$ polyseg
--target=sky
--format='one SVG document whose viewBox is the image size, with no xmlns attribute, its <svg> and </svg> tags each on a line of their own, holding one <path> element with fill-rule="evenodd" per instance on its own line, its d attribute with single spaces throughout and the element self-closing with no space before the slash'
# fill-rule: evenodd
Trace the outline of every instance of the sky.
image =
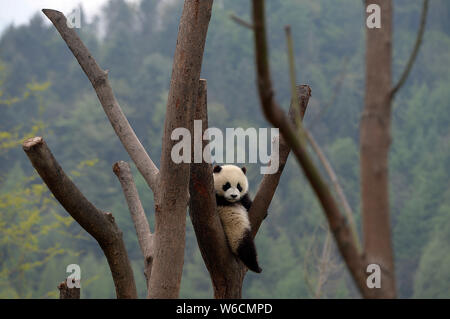
<svg viewBox="0 0 450 319">
<path fill-rule="evenodd" d="M 0 35 L 4 29 L 12 23 L 16 26 L 22 24 L 27 23 L 32 15 L 44 8 L 55 9 L 60 11 L 67 15 L 71 13 L 74 8 L 81 3 L 88 20 L 93 16 L 99 12 L 103 4 L 104 4 L 109 0 L 0 0 Z"/>
</svg>

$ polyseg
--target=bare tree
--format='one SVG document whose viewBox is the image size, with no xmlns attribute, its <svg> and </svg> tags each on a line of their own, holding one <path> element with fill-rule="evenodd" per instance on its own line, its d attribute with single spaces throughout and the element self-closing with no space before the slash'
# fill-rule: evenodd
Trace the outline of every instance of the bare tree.
<svg viewBox="0 0 450 319">
<path fill-rule="evenodd" d="M 297 131 L 289 121 L 284 113 L 274 98 L 268 59 L 268 50 L 266 37 L 265 16 L 265 8 L 263 0 L 252 0 L 253 18 L 253 27 L 255 38 L 255 54 L 257 74 L 257 83 L 263 112 L 268 121 L 274 126 L 280 128 L 281 133 L 292 150 L 319 200 L 328 221 L 330 229 L 334 236 L 340 252 L 346 263 L 355 282 L 363 295 L 368 297 L 377 292 L 366 287 L 366 279 L 365 268 L 367 264 L 364 257 L 359 254 L 357 249 L 357 245 L 354 241 L 354 237 L 345 217 L 341 213 L 337 204 L 327 185 L 307 152 L 305 142 L 297 136 Z"/>
<path fill-rule="evenodd" d="M 269 122 L 278 127 L 294 153 L 321 204 L 340 252 L 359 291 L 365 298 L 396 298 L 393 255 L 390 232 L 388 183 L 388 154 L 390 142 L 391 101 L 395 94 L 405 81 L 413 64 L 422 40 L 429 0 L 424 0 L 421 22 L 415 46 L 408 63 L 397 85 L 391 88 L 392 38 L 392 1 L 376 0 L 366 0 L 366 5 L 377 4 L 381 9 L 381 29 L 367 29 L 366 48 L 366 86 L 365 107 L 361 121 L 361 177 L 364 249 L 363 253 L 359 253 L 357 238 L 339 208 L 326 184 L 307 153 L 306 146 L 302 138 L 306 133 L 301 126 L 297 124 L 297 131 L 289 122 L 274 98 L 268 59 L 268 51 L 266 36 L 264 0 L 252 0 L 253 18 L 253 27 L 255 38 L 255 56 L 257 68 L 257 81 L 263 113 Z M 381 268 L 382 281 L 381 289 L 370 289 L 366 283 L 366 267 L 372 263 L 378 264 Z M 348 208 L 344 203 L 344 207 L 347 212 Z"/>
<path fill-rule="evenodd" d="M 382 269 L 384 274 L 380 290 L 382 296 L 388 298 L 396 298 L 396 292 L 393 251 L 391 242 L 390 219 L 388 159 L 391 140 L 390 134 L 392 101 L 396 94 L 404 84 L 411 70 L 421 45 L 425 28 L 428 9 L 428 0 L 424 0 L 416 42 L 403 72 L 396 85 L 392 86 L 392 20 L 393 10 L 391 1 L 377 0 L 379 1 L 366 0 L 366 6 L 373 3 L 379 5 L 381 9 L 381 29 L 367 29 L 366 46 L 366 80 L 365 107 L 361 118 L 360 137 L 361 194 L 362 198 L 362 218 L 364 241 L 364 249 L 368 262 L 378 264 Z"/>
<path fill-rule="evenodd" d="M 171 150 L 175 143 L 170 137 L 174 129 L 182 127 L 192 130 L 195 120 L 202 120 L 202 135 L 208 127 L 206 80 L 199 80 L 205 43 L 213 0 L 185 0 L 179 28 L 166 111 L 162 141 L 161 168 L 157 168 L 132 129 L 112 91 L 106 71 L 102 70 L 74 30 L 68 27 L 63 13 L 47 9 L 42 10 L 57 29 L 90 81 L 113 128 L 130 157 L 154 194 L 155 204 L 155 224 L 152 232 L 144 211 L 128 164 L 122 161 L 115 164 L 113 169 L 121 184 L 136 231 L 141 251 L 144 258 L 147 283 L 147 297 L 152 298 L 178 298 L 184 259 L 186 211 L 188 206 L 200 250 L 210 275 L 216 298 L 240 298 L 247 268 L 230 252 L 216 208 L 211 165 L 208 161 L 176 164 L 171 159 Z M 395 290 L 392 253 L 389 228 L 389 205 L 387 187 L 387 153 L 389 145 L 390 104 L 393 94 L 390 86 L 391 36 L 391 2 L 377 1 L 382 8 L 383 30 L 368 31 L 367 76 L 366 108 L 361 125 L 361 154 L 364 243 L 365 254 L 359 253 L 356 233 L 349 225 L 328 187 L 306 151 L 306 137 L 301 124 L 311 93 L 309 86 L 297 86 L 291 75 L 292 97 L 290 116 L 286 116 L 275 100 L 269 70 L 263 0 L 253 0 L 253 24 L 242 23 L 254 32 L 258 88 L 263 112 L 272 125 L 280 128 L 279 152 L 271 156 L 279 156 L 279 167 L 277 173 L 263 176 L 249 212 L 253 238 L 255 237 L 271 203 L 291 149 L 302 167 L 325 212 L 330 230 L 357 286 L 364 297 L 395 297 Z M 23 147 L 31 162 L 57 200 L 82 227 L 97 240 L 109 263 L 118 298 L 137 298 L 133 274 L 121 233 L 111 213 L 102 211 L 91 204 L 64 172 L 41 137 L 35 137 L 24 142 Z M 383 290 L 372 290 L 367 287 L 365 269 L 370 262 L 382 265 Z M 338 192 L 346 210 L 350 211 L 341 191 L 338 186 Z M 383 240 L 376 240 L 381 228 Z M 324 255 L 328 254 L 329 240 L 327 246 Z M 61 286 L 61 296 L 66 288 Z M 338 185 L 334 174 L 333 182 Z M 292 65 L 291 74 L 295 73 Z M 317 291 L 322 287 L 321 281 Z"/>
<path fill-rule="evenodd" d="M 366 46 L 366 84 L 365 107 L 361 118 L 360 135 L 360 154 L 362 210 L 364 249 L 368 263 L 378 264 L 383 270 L 382 282 L 380 292 L 383 297 L 391 298 L 395 297 L 395 280 L 389 216 L 388 165 L 388 155 L 391 139 L 390 135 L 391 113 L 391 94 L 392 28 L 392 6 L 391 1 L 366 1 L 366 6 L 372 3 L 380 5 L 381 11 L 381 28 L 367 29 Z"/>
<path fill-rule="evenodd" d="M 167 104 L 162 146 L 161 169 L 158 169 L 145 150 L 127 120 L 115 98 L 107 77 L 107 72 L 102 70 L 74 30 L 68 27 L 65 16 L 58 11 L 46 9 L 42 10 L 59 32 L 90 81 L 109 120 L 121 142 L 154 194 L 155 202 L 155 231 L 152 235 L 147 224 L 139 224 L 145 217 L 132 179 L 126 166 L 120 163 L 115 166 L 115 171 L 121 182 L 136 228 L 137 233 L 146 264 L 146 272 L 149 298 L 177 298 L 179 292 L 184 258 L 186 210 L 188 199 L 189 164 L 176 164 L 169 158 L 174 141 L 170 138 L 173 128 L 182 127 L 190 129 L 192 125 L 193 108 L 196 104 L 197 92 L 206 37 L 213 1 L 209 0 L 200 1 L 186 0 L 181 18 L 173 63 L 172 76 Z M 24 142 L 24 149 L 34 166 L 56 198 L 81 226 L 97 239 L 108 260 L 116 288 L 117 298 L 137 298 L 133 274 L 120 231 L 115 223 L 111 213 L 104 213 L 93 206 L 67 177 L 51 154 L 42 138 L 35 138 Z"/>
</svg>

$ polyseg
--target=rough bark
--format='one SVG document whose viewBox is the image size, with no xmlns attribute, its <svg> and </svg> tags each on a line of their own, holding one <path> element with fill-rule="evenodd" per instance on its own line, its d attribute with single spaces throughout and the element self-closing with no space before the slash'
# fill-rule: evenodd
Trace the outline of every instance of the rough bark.
<svg viewBox="0 0 450 319">
<path fill-rule="evenodd" d="M 136 288 L 132 269 L 122 237 L 122 233 L 115 222 L 114 218 L 110 212 L 104 212 L 95 207 L 92 203 L 88 201 L 76 186 L 65 173 L 52 154 L 44 140 L 40 137 L 34 137 L 26 140 L 23 144 L 23 148 L 33 166 L 46 184 L 55 197 L 65 209 L 78 223 L 82 227 L 93 237 L 97 240 L 107 259 L 112 275 L 116 290 L 117 298 L 137 298 Z"/>
<path fill-rule="evenodd" d="M 391 241 L 389 202 L 388 158 L 391 139 L 390 133 L 391 117 L 391 80 L 392 42 L 392 1 L 376 0 L 367 0 L 366 4 L 378 4 L 381 9 L 381 29 L 366 29 L 366 82 L 365 105 L 361 120 L 360 133 L 360 153 L 362 213 L 364 248 L 368 263 L 374 263 L 379 265 L 383 271 L 379 297 L 392 298 L 396 297 L 393 255 Z"/>
<path fill-rule="evenodd" d="M 69 288 L 65 280 L 58 285 L 58 289 L 60 293 L 60 295 L 59 299 L 80 299 L 80 288 L 72 287 L 74 288 Z"/>
<path fill-rule="evenodd" d="M 192 125 L 193 108 L 196 104 L 203 54 L 213 1 L 209 0 L 186 0 L 180 21 L 177 42 L 174 55 L 172 76 L 167 104 L 162 145 L 160 190 L 155 197 L 155 224 L 154 257 L 148 297 L 153 298 L 178 298 L 184 259 L 186 211 L 188 202 L 189 164 L 185 163 L 175 164 L 171 158 L 171 149 L 178 141 L 171 140 L 171 133 L 176 128 L 182 127 L 190 129 Z"/>
<path fill-rule="evenodd" d="M 153 258 L 153 236 L 150 230 L 149 224 L 142 205 L 130 168 L 129 164 L 123 161 L 120 161 L 114 164 L 113 169 L 121 184 L 124 194 L 135 228 L 140 248 L 144 258 L 145 269 L 144 272 L 148 284 L 151 273 Z"/>
<path fill-rule="evenodd" d="M 74 29 L 67 26 L 66 17 L 59 11 L 48 9 L 42 9 L 43 13 L 48 17 L 60 34 L 75 57 L 91 83 L 106 114 L 116 134 L 119 138 L 122 144 L 151 189 L 156 193 L 158 186 L 159 174 L 159 170 L 149 156 L 134 132 L 115 97 L 108 80 L 107 71 L 102 70 L 77 34 Z"/>
</svg>

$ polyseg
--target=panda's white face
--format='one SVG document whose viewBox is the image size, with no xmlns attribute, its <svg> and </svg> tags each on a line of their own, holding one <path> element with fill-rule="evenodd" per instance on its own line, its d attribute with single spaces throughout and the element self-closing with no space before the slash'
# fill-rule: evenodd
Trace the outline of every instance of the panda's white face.
<svg viewBox="0 0 450 319">
<path fill-rule="evenodd" d="M 248 182 L 247 178 L 245 174 L 245 168 L 241 168 L 237 166 L 233 165 L 224 165 L 222 166 L 216 166 L 214 169 L 214 186 L 216 194 L 223 197 L 228 201 L 233 203 L 239 201 L 248 191 Z"/>
</svg>

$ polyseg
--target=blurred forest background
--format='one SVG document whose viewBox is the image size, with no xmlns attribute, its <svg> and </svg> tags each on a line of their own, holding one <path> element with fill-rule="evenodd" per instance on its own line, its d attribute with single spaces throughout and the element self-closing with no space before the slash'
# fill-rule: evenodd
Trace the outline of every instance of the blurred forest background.
<svg viewBox="0 0 450 319">
<path fill-rule="evenodd" d="M 124 234 L 124 238 L 134 270 L 140 298 L 146 296 L 143 262 L 130 216 L 117 179 L 110 168 L 118 160 L 131 161 L 113 131 L 88 80 L 63 41 L 40 11 L 27 24 L 7 28 L 0 37 L 0 298 L 57 298 L 57 286 L 66 276 L 66 266 L 73 263 L 81 265 L 81 298 L 115 298 L 114 287 L 106 259 L 95 241 L 75 223 L 51 196 L 36 174 L 21 147 L 24 137 L 42 134 L 62 166 L 89 199 L 99 208 L 112 212 Z M 393 103 L 393 141 L 390 154 L 391 217 L 399 298 L 450 298 L 450 1 L 432 0 L 423 44 L 409 79 Z M 359 223 L 359 126 L 364 94 L 365 9 L 361 0 L 272 0 L 267 2 L 271 62 L 277 97 L 287 110 L 290 95 L 284 26 L 290 23 L 294 35 L 298 81 L 312 86 L 312 96 L 304 122 L 322 146 L 338 175 Z M 117 98 L 137 134 L 153 159 L 159 160 L 165 108 L 182 1 L 145 0 L 129 3 L 122 0 L 111 0 L 93 21 L 85 21 L 82 14 L 81 28 L 77 31 L 101 67 L 109 70 L 109 77 Z M 322 246 L 326 237 L 325 219 L 316 199 L 292 155 L 256 241 L 263 273 L 246 275 L 243 293 L 244 298 L 314 298 Z M 261 114 L 255 82 L 252 32 L 229 19 L 232 13 L 250 22 L 250 4 L 245 1 L 231 0 L 216 0 L 207 38 L 202 77 L 208 79 L 208 92 L 210 127 L 269 127 Z M 413 47 L 420 18 L 422 0 L 395 0 L 394 5 L 394 83 L 400 75 Z M 190 221 L 188 223 L 184 271 L 180 298 L 211 298 L 213 294 L 209 276 L 203 263 Z M 357 297 L 357 293 L 334 247 L 327 262 L 328 278 L 321 291 L 321 298 Z M 146 184 L 133 167 L 137 184 L 147 215 L 153 221 L 153 197 Z M 250 183 L 250 192 L 254 194 L 260 179 L 259 164 L 248 164 Z"/>
</svg>

